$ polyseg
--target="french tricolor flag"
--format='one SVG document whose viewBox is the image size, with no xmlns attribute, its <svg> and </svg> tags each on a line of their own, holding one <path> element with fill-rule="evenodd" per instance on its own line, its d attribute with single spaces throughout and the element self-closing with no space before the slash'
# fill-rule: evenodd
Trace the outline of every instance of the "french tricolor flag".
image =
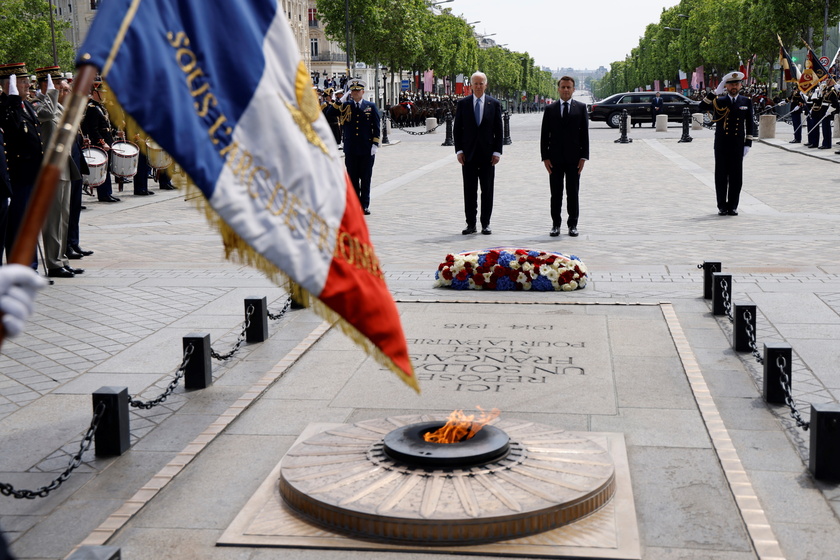
<svg viewBox="0 0 840 560">
<path fill-rule="evenodd" d="M 688 80 L 687 73 L 679 69 L 678 74 L 680 83 L 680 87 L 683 89 L 688 89 L 689 85 Z"/>
<path fill-rule="evenodd" d="M 336 318 L 346 333 L 411 386 L 418 389 L 398 313 L 372 245 L 361 208 L 319 104 L 284 11 L 277 0 L 110 0 L 102 2 L 76 62 L 97 66 L 115 102 L 141 134 L 156 141 L 186 173 L 189 183 L 203 192 L 210 218 L 221 231 L 227 255 L 258 266 L 273 278 L 289 277 L 300 296 L 314 296 L 313 307 L 329 318 Z"/>
</svg>

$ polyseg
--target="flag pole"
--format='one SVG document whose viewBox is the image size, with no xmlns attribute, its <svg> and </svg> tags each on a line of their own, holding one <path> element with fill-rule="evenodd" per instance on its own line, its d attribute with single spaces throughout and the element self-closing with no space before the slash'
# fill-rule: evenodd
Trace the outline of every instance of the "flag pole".
<svg viewBox="0 0 840 560">
<path fill-rule="evenodd" d="M 73 143 L 83 117 L 90 92 L 97 70 L 94 66 L 88 64 L 80 67 L 62 117 L 55 134 L 50 138 L 35 185 L 24 214 L 14 245 L 8 258 L 8 264 L 31 265 L 32 257 L 36 250 L 38 236 L 43 226 L 56 190 L 62 167 L 66 166 Z M 0 347 L 5 336 L 5 331 L 0 322 Z"/>
</svg>

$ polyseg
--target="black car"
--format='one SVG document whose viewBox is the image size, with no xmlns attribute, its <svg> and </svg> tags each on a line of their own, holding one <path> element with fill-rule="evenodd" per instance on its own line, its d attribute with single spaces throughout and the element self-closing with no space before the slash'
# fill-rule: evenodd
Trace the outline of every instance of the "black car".
<svg viewBox="0 0 840 560">
<path fill-rule="evenodd" d="M 628 92 L 613 95 L 601 101 L 587 106 L 590 121 L 606 121 L 609 126 L 615 128 L 619 127 L 621 113 L 623 109 L 627 110 L 633 124 L 637 124 L 645 122 L 651 122 L 651 101 L 656 92 Z M 663 106 L 669 121 L 681 121 L 684 107 L 688 106 L 691 114 L 700 112 L 700 102 L 692 100 L 679 93 L 671 92 L 661 92 L 661 97 L 664 101 Z"/>
</svg>

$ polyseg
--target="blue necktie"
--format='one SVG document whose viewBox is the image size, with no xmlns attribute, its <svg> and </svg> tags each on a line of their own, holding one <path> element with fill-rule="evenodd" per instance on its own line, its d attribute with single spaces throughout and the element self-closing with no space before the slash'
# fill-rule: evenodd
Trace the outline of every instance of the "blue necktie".
<svg viewBox="0 0 840 560">
<path fill-rule="evenodd" d="M 480 125 L 481 121 L 481 99 L 478 99 L 474 106 L 476 123 L 478 125 Z"/>
</svg>

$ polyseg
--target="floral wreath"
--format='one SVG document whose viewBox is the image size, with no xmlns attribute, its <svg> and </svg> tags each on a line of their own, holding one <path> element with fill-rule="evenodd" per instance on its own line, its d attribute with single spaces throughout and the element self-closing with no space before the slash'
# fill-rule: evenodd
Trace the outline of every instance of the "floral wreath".
<svg viewBox="0 0 840 560">
<path fill-rule="evenodd" d="M 457 254 L 448 254 L 444 262 L 440 264 L 435 274 L 435 287 L 451 287 L 455 289 L 500 290 L 571 291 L 585 287 L 588 279 L 586 265 L 577 257 L 564 255 L 559 253 L 524 249 L 502 248 L 495 248 L 486 250 L 465 252 Z"/>
</svg>

